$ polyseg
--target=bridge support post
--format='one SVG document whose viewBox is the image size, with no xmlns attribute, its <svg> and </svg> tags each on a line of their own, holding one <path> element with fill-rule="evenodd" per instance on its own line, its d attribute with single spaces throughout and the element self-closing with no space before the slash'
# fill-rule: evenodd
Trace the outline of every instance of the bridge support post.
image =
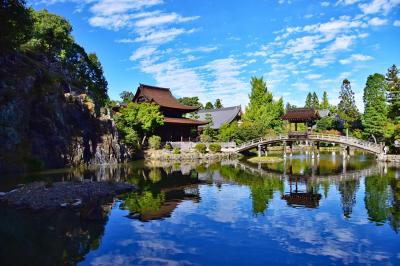
<svg viewBox="0 0 400 266">
<path fill-rule="evenodd" d="M 320 142 L 317 142 L 317 158 L 321 157 L 320 156 Z"/>
<path fill-rule="evenodd" d="M 261 157 L 262 154 L 261 145 L 258 145 L 258 157 Z"/>
<path fill-rule="evenodd" d="M 311 141 L 311 158 L 314 159 L 315 154 L 314 150 L 315 148 L 314 141 Z"/>
<path fill-rule="evenodd" d="M 294 156 L 293 155 L 293 143 L 291 140 L 290 145 L 290 157 Z"/>
<path fill-rule="evenodd" d="M 286 141 L 283 141 L 283 156 L 285 160 L 286 158 Z"/>
</svg>

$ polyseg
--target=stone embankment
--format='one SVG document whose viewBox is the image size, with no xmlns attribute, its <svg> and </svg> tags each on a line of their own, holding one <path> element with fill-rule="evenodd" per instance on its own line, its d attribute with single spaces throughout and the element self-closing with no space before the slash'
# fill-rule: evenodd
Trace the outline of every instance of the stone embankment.
<svg viewBox="0 0 400 266">
<path fill-rule="evenodd" d="M 175 154 L 171 151 L 159 150 L 148 150 L 145 155 L 145 158 L 151 160 L 157 160 L 178 161 L 182 161 L 205 160 L 213 160 L 228 159 L 232 159 L 239 158 L 241 155 L 237 153 L 233 152 L 206 153 L 201 153 L 193 151 L 186 151 L 179 154 Z"/>
<path fill-rule="evenodd" d="M 0 204 L 17 209 L 25 209 L 35 211 L 44 211 L 61 210 L 63 209 L 76 211 L 80 213 L 81 218 L 88 219 L 99 219 L 103 217 L 102 205 L 113 202 L 115 196 L 132 191 L 136 189 L 134 185 L 123 183 L 99 182 L 89 182 L 57 182 L 49 185 L 44 182 L 34 182 L 8 192 L 0 194 Z"/>
</svg>

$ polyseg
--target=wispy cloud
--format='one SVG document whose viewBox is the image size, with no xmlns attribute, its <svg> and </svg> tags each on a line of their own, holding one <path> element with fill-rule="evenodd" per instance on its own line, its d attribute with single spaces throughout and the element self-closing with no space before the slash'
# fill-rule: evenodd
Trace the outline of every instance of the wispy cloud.
<svg viewBox="0 0 400 266">
<path fill-rule="evenodd" d="M 340 63 L 344 65 L 347 64 L 349 64 L 355 61 L 368 61 L 373 59 L 372 57 L 368 55 L 358 54 L 352 54 L 350 57 L 345 59 L 339 60 Z"/>
</svg>

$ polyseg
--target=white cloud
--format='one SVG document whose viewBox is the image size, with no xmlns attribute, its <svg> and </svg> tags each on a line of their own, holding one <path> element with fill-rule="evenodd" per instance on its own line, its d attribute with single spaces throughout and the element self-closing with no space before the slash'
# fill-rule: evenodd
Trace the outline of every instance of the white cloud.
<svg viewBox="0 0 400 266">
<path fill-rule="evenodd" d="M 400 20 L 395 20 L 393 24 L 394 26 L 399 27 L 400 27 Z"/>
<path fill-rule="evenodd" d="M 182 50 L 182 53 L 185 54 L 195 52 L 202 52 L 207 53 L 215 51 L 219 48 L 215 46 L 199 46 L 201 47 L 191 48 L 187 48 Z"/>
<path fill-rule="evenodd" d="M 386 25 L 388 21 L 387 19 L 383 19 L 376 17 L 372 18 L 369 22 L 368 21 L 369 25 L 375 26 L 379 26 Z"/>
<path fill-rule="evenodd" d="M 354 61 L 368 61 L 373 59 L 374 58 L 368 55 L 358 54 L 352 54 L 349 58 L 343 59 L 338 61 L 342 64 L 349 64 L 353 62 Z"/>
<path fill-rule="evenodd" d="M 178 36 L 184 34 L 189 34 L 194 32 L 195 30 L 194 29 L 188 30 L 186 30 L 182 28 L 169 28 L 171 29 L 157 30 L 141 33 L 138 37 L 133 40 L 136 42 L 147 42 L 153 44 L 161 44 L 169 42 L 173 40 Z"/>
<path fill-rule="evenodd" d="M 157 49 L 154 47 L 141 47 L 135 51 L 130 57 L 129 59 L 132 61 L 136 61 L 136 60 L 148 57 L 152 55 L 156 52 Z"/>
<path fill-rule="evenodd" d="M 140 9 L 156 5 L 163 3 L 163 0 L 100 0 L 89 9 L 98 16 L 108 16 L 116 14 L 124 14 L 130 11 L 135 10 L 140 10 Z"/>
<path fill-rule="evenodd" d="M 385 15 L 389 13 L 393 8 L 400 4 L 400 0 L 374 0 L 368 3 L 359 4 L 359 8 L 361 9 L 363 13 L 367 15 L 370 14 L 382 13 Z"/>
<path fill-rule="evenodd" d="M 309 84 L 302 82 L 295 82 L 297 83 L 293 83 L 292 86 L 293 86 L 299 90 L 302 91 L 308 91 L 310 87 Z"/>
<path fill-rule="evenodd" d="M 338 5 L 345 5 L 345 6 L 354 4 L 358 2 L 360 2 L 360 0 L 337 0 L 339 1 L 335 4 Z"/>
<path fill-rule="evenodd" d="M 326 1 L 322 2 L 321 1 L 321 6 L 326 7 L 330 6 L 330 3 Z"/>
<path fill-rule="evenodd" d="M 137 27 L 146 27 L 146 28 L 164 25 L 170 23 L 178 23 L 185 22 L 197 19 L 199 18 L 198 16 L 192 17 L 183 17 L 175 13 L 171 13 L 167 14 L 159 14 L 161 15 L 147 17 L 143 19 L 137 21 L 133 24 Z"/>
<path fill-rule="evenodd" d="M 321 78 L 323 76 L 320 74 L 309 74 L 304 77 L 307 79 L 312 80 Z"/>
<path fill-rule="evenodd" d="M 343 50 L 347 50 L 353 43 L 354 36 L 342 35 L 344 36 L 337 37 L 334 42 L 330 45 L 328 46 L 326 50 L 329 52 L 335 52 Z"/>
</svg>

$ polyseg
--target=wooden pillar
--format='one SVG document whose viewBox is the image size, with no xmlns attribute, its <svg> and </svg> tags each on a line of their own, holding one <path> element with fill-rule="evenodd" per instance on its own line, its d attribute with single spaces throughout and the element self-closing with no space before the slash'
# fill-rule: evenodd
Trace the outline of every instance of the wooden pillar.
<svg viewBox="0 0 400 266">
<path fill-rule="evenodd" d="M 294 156 L 293 155 L 293 143 L 291 140 L 290 145 L 290 157 Z"/>
<path fill-rule="evenodd" d="M 320 156 L 320 143 L 318 140 L 317 145 L 317 158 L 321 157 Z"/>
<path fill-rule="evenodd" d="M 297 121 L 295 124 L 295 131 L 297 131 Z"/>
<path fill-rule="evenodd" d="M 262 153 L 261 149 L 261 145 L 258 145 L 258 157 L 261 157 Z"/>
<path fill-rule="evenodd" d="M 286 141 L 283 141 L 283 154 L 285 160 L 286 158 Z"/>
<path fill-rule="evenodd" d="M 311 158 L 314 159 L 315 152 L 314 151 L 315 148 L 314 141 L 311 141 L 311 147 L 312 145 L 311 150 Z"/>
</svg>

